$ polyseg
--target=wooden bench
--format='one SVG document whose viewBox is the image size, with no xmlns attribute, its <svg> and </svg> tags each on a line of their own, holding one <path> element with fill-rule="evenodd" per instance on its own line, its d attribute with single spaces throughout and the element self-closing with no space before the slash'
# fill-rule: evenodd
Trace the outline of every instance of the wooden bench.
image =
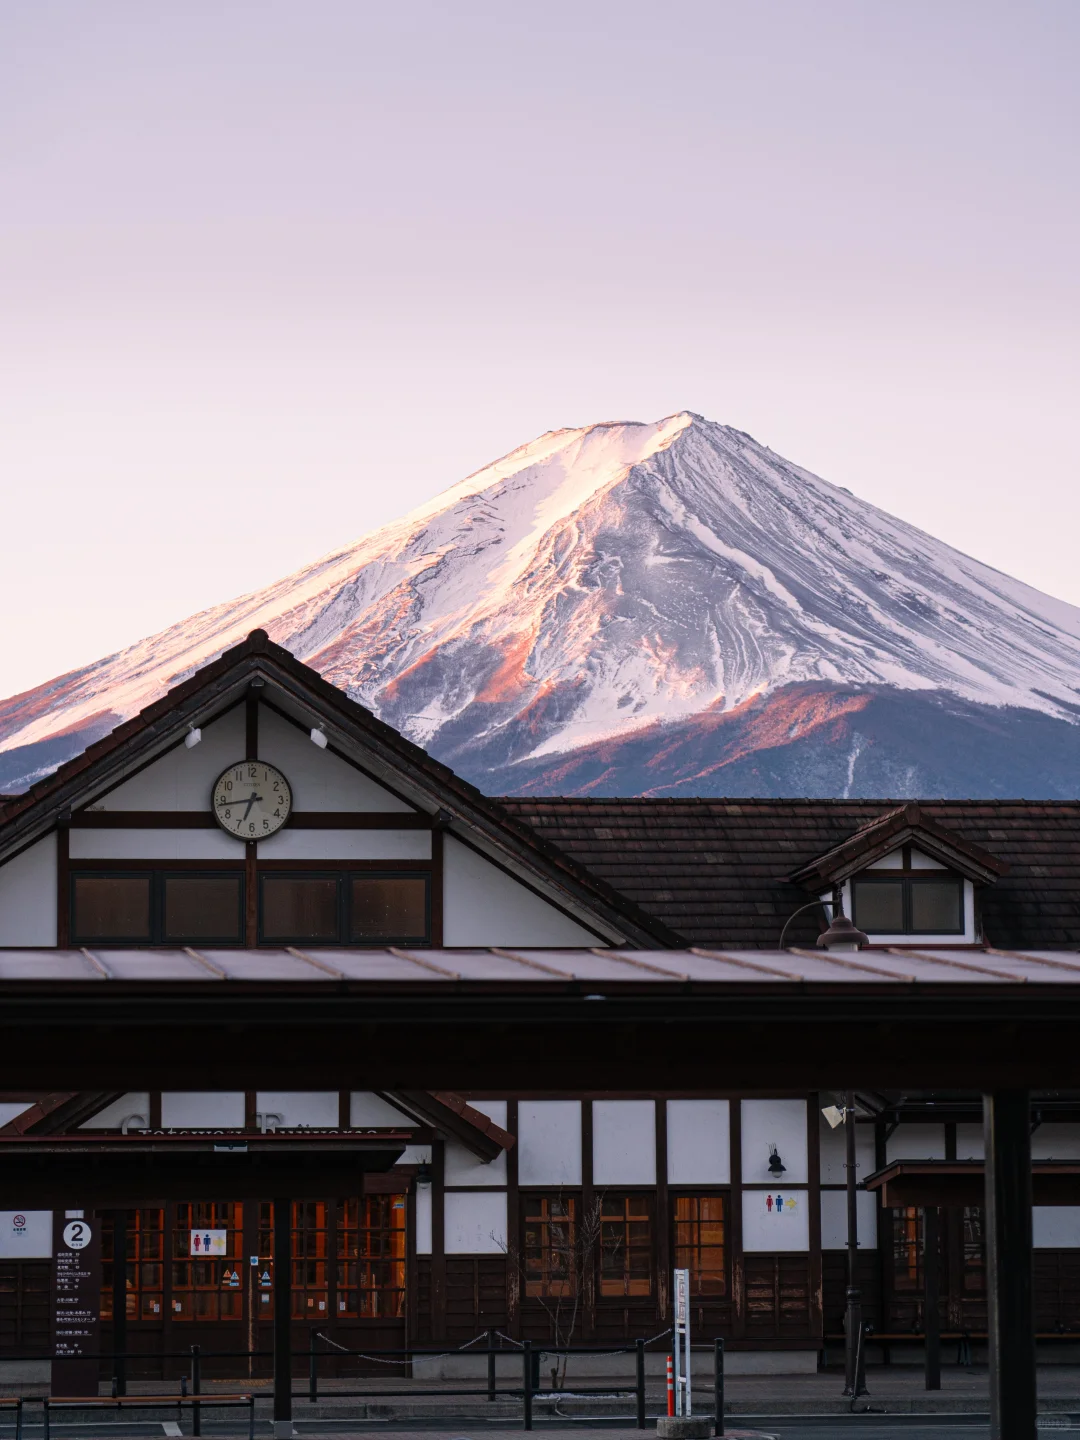
<svg viewBox="0 0 1080 1440">
<path fill-rule="evenodd" d="M 189 1395 L 183 1394 L 176 1396 L 146 1395 L 74 1397 L 62 1397 L 48 1396 L 43 1398 L 43 1440 L 50 1440 L 50 1415 L 53 1410 L 98 1408 L 122 1410 L 124 1406 L 133 1407 L 167 1409 L 176 1408 L 179 1423 L 184 1405 L 196 1412 L 196 1407 L 217 1406 L 224 1408 L 247 1407 L 249 1412 L 248 1440 L 254 1440 L 255 1410 L 255 1398 L 253 1394 L 207 1394 Z"/>
<path fill-rule="evenodd" d="M 21 1440 L 22 1434 L 23 1404 L 23 1396 L 11 1396 L 9 1397 L 0 1397 L 0 1412 L 7 1410 L 15 1410 L 15 1440 Z"/>
</svg>

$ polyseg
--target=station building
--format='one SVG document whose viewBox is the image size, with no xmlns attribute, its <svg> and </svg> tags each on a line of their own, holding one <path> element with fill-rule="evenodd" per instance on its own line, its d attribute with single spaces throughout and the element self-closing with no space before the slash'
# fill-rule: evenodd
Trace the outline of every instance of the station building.
<svg viewBox="0 0 1080 1440">
<path fill-rule="evenodd" d="M 319 968 L 375 949 L 445 976 L 458 955 L 496 954 L 500 964 L 557 971 L 566 952 L 599 949 L 627 968 L 656 966 L 656 952 L 721 953 L 752 969 L 754 952 L 814 946 L 836 909 L 851 917 L 876 951 L 935 955 L 935 965 L 994 973 L 995 956 L 1015 950 L 1057 953 L 1059 966 L 1080 946 L 1080 804 L 943 802 L 489 799 L 257 632 L 0 810 L 0 979 L 61 952 L 102 976 L 131 951 L 226 977 L 255 950 Z M 285 1055 L 276 1091 L 223 1089 L 206 1053 L 200 1091 L 34 1093 L 9 1076 L 0 1099 L 0 1144 L 24 1136 L 290 1133 L 302 1138 L 357 1131 L 402 1137 L 398 1162 L 348 1193 L 292 1202 L 292 1310 L 298 1351 L 314 1329 L 342 1348 L 466 1344 L 485 1332 L 550 1343 L 576 1293 L 575 1343 L 604 1345 L 661 1336 L 671 1323 L 670 1270 L 689 1268 L 695 1337 L 726 1336 L 733 1370 L 811 1370 L 842 1333 L 846 1236 L 843 1136 L 821 1113 L 837 1097 L 782 1088 L 773 1093 L 342 1091 L 292 1089 Z M 145 1355 L 146 1374 L 168 1372 L 163 1356 L 199 1343 L 207 1350 L 270 1349 L 274 1203 L 165 1195 L 123 1212 L 127 1348 Z M 918 1162 L 929 1179 L 983 1153 L 978 1095 L 858 1093 L 859 1233 L 865 1317 L 899 1359 L 912 1352 L 923 1327 L 924 1210 L 916 1205 L 885 1205 L 873 1179 L 898 1162 Z M 0 1212 L 0 1360 L 49 1352 L 52 1216 L 29 1206 Z M 1058 1203 L 1035 1208 L 1037 1326 L 1049 1344 L 1080 1326 L 1080 1207 Z M 977 1343 L 987 1324 L 981 1206 L 951 1204 L 941 1226 L 941 1329 Z M 1080 1163 L 1080 1095 L 1038 1096 L 1032 1157 Z M 107 1346 L 116 1286 L 107 1227 L 101 1305 Z M 858 966 L 858 956 L 822 953 L 831 964 Z"/>
</svg>

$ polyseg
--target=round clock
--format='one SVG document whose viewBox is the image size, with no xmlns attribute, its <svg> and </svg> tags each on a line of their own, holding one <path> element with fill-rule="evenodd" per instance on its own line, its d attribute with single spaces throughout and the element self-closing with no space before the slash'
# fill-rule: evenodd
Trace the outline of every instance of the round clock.
<svg viewBox="0 0 1080 1440">
<path fill-rule="evenodd" d="M 215 820 L 226 832 L 243 841 L 255 841 L 269 837 L 281 829 L 288 819 L 292 808 L 291 787 L 282 772 L 272 765 L 256 760 L 237 761 L 221 773 L 213 786 L 211 803 Z"/>
</svg>

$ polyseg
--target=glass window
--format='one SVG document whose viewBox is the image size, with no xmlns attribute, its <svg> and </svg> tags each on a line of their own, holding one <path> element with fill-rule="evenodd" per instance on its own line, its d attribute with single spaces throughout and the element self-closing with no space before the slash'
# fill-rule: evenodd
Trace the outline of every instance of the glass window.
<svg viewBox="0 0 1080 1440">
<path fill-rule="evenodd" d="M 983 1231 L 983 1213 L 981 1207 L 965 1207 L 963 1211 L 963 1289 L 969 1293 L 984 1294 L 986 1290 L 986 1267 Z"/>
<path fill-rule="evenodd" d="M 923 1287 L 922 1263 L 923 1247 L 923 1212 L 921 1207 L 904 1207 L 892 1211 L 892 1236 L 893 1286 L 896 1291 L 921 1291 Z"/>
<path fill-rule="evenodd" d="M 528 1195 L 524 1198 L 523 1246 L 526 1296 L 542 1298 L 572 1296 L 577 1292 L 579 1277 L 577 1218 L 578 1202 L 576 1196 L 553 1195 Z"/>
<path fill-rule="evenodd" d="M 652 1290 L 652 1197 L 646 1194 L 614 1195 L 604 1194 L 601 1205 L 601 1265 L 600 1292 L 603 1297 L 624 1296 L 649 1296 Z"/>
<path fill-rule="evenodd" d="M 242 1318 L 244 1262 L 242 1251 L 242 1205 L 238 1202 L 186 1202 L 177 1204 L 175 1227 L 172 1238 L 172 1319 L 176 1321 L 195 1321 L 238 1320 Z M 192 1255 L 192 1234 L 199 1234 L 200 1246 L 210 1243 L 211 1255 Z M 224 1231 L 224 1253 L 215 1250 L 216 1237 L 208 1233 Z"/>
<path fill-rule="evenodd" d="M 426 876 L 385 876 L 369 874 L 352 876 L 350 940 L 389 939 L 426 940 L 428 933 L 428 889 Z"/>
<path fill-rule="evenodd" d="M 963 930 L 961 887 L 961 882 L 952 880 L 940 881 L 915 881 L 911 883 L 911 932 L 934 933 L 951 933 Z"/>
<path fill-rule="evenodd" d="M 881 881 L 859 880 L 853 883 L 853 920 L 856 927 L 867 933 L 903 933 L 905 929 L 904 918 L 904 881 Z"/>
<path fill-rule="evenodd" d="M 163 1317 L 164 1260 L 163 1251 L 164 1213 L 159 1207 L 129 1211 L 127 1217 L 126 1310 L 129 1319 L 160 1322 Z M 102 1280 L 100 1315 L 103 1320 L 111 1320 L 113 1315 L 114 1232 L 111 1224 L 105 1224 L 101 1234 Z"/>
<path fill-rule="evenodd" d="M 73 877 L 72 894 L 72 938 L 79 941 L 108 940 L 151 940 L 151 878 L 149 874 L 119 876 L 91 875 L 84 874 Z"/>
<path fill-rule="evenodd" d="M 946 934 L 963 933 L 963 881 L 956 877 L 925 879 L 914 876 L 888 880 L 861 878 L 853 882 L 853 919 L 856 926 L 868 934 Z"/>
<path fill-rule="evenodd" d="M 164 877 L 163 939 L 172 940 L 212 939 L 238 941 L 242 938 L 242 877 L 237 874 L 220 876 L 174 875 Z"/>
<path fill-rule="evenodd" d="M 264 940 L 296 941 L 322 940 L 336 944 L 340 937 L 339 888 L 337 876 L 307 876 L 264 874 L 260 877 L 261 889 L 260 933 Z"/>
<path fill-rule="evenodd" d="M 404 1195 L 371 1195 L 345 1201 L 338 1211 L 337 1305 L 339 1318 L 396 1318 L 404 1315 L 405 1289 L 405 1245 L 406 1199 Z"/>
<path fill-rule="evenodd" d="M 725 1238 L 724 1196 L 719 1195 L 679 1196 L 674 1199 L 674 1236 L 675 1268 L 690 1270 L 690 1295 L 704 1297 L 721 1297 L 726 1295 Z"/>
</svg>

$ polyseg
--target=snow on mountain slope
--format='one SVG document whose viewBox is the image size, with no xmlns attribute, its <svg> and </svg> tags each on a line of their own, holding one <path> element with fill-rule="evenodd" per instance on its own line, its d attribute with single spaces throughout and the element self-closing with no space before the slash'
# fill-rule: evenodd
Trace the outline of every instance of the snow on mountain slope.
<svg viewBox="0 0 1080 1440">
<path fill-rule="evenodd" d="M 615 423 L 551 432 L 476 473 L 398 521 L 258 592 L 210 609 L 113 656 L 0 704 L 0 748 L 27 782 L 131 714 L 257 626 L 415 740 L 483 784 L 489 770 L 508 788 L 517 764 L 530 771 L 567 752 L 696 716 L 725 714 L 794 685 L 950 695 L 972 705 L 1037 712 L 1070 725 L 1080 716 L 1080 611 L 1001 574 L 773 454 L 749 436 L 685 412 L 652 424 Z"/>
</svg>

